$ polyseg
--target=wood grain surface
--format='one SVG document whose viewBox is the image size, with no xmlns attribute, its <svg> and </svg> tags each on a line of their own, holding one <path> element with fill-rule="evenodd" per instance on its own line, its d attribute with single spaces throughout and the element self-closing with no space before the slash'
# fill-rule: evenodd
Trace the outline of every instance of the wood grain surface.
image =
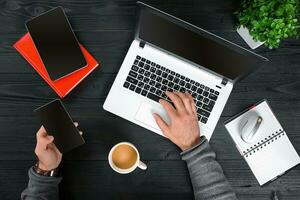
<svg viewBox="0 0 300 200">
<path fill-rule="evenodd" d="M 27 171 L 35 162 L 34 150 L 35 142 L 35 134 L 40 125 L 32 113 L 35 108 L 57 97 L 51 89 L 11 46 L 26 32 L 24 23 L 29 19 L 59 5 L 63 6 L 78 38 L 102 65 L 88 77 L 63 100 L 72 117 L 80 123 L 80 128 L 84 133 L 87 144 L 65 155 L 62 165 L 63 180 L 60 186 L 60 199 L 173 199 L 193 199 L 193 193 L 186 165 L 180 158 L 179 149 L 168 140 L 103 110 L 102 106 L 132 39 L 135 25 L 135 1 L 127 0 L 67 0 L 63 1 L 25 0 L 0 0 L 0 199 L 19 199 L 21 191 L 25 188 L 28 180 Z M 271 199 L 272 191 L 277 191 L 281 200 L 300 200 L 300 166 L 296 167 L 280 178 L 261 188 L 249 168 L 238 152 L 223 125 L 224 121 L 249 105 L 264 98 L 268 99 L 272 107 L 298 152 L 300 151 L 300 40 L 288 39 L 283 42 L 279 49 L 271 50 L 261 47 L 256 52 L 270 59 L 268 63 L 240 82 L 236 84 L 216 129 L 210 142 L 225 173 L 237 194 L 238 198 L 244 200 L 260 200 Z M 147 0 L 146 2 L 160 9 L 219 35 L 242 46 L 247 47 L 235 30 L 235 20 L 232 13 L 239 7 L 239 0 Z M 116 143 L 124 140 L 134 143 L 140 151 L 141 157 L 148 165 L 148 171 L 137 170 L 128 175 L 120 175 L 113 172 L 108 165 L 107 156 L 109 149 Z"/>
</svg>

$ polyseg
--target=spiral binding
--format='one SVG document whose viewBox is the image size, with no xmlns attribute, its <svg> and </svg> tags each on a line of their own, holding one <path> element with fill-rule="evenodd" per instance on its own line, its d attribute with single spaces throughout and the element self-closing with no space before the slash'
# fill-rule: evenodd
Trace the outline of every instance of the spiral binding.
<svg viewBox="0 0 300 200">
<path fill-rule="evenodd" d="M 248 157 L 258 152 L 259 152 L 260 149 L 262 149 L 268 145 L 272 143 L 279 138 L 285 135 L 285 131 L 281 129 L 279 129 L 279 130 L 258 142 L 249 148 L 245 151 L 243 151 L 243 156 Z"/>
</svg>

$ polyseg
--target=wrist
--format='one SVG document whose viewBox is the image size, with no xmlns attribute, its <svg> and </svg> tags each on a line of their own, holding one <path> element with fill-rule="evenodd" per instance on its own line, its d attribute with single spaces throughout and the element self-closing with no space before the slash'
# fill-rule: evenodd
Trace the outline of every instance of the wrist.
<svg viewBox="0 0 300 200">
<path fill-rule="evenodd" d="M 37 167 L 42 170 L 46 171 L 50 171 L 58 168 L 58 165 L 56 166 L 57 165 L 53 166 L 46 165 L 42 162 L 40 161 L 37 162 Z"/>
<path fill-rule="evenodd" d="M 195 146 L 197 146 L 200 142 L 201 144 L 201 137 L 200 136 L 196 138 L 192 141 L 192 142 L 187 145 L 180 147 L 182 151 L 185 151 L 194 147 Z"/>
<path fill-rule="evenodd" d="M 50 171 L 51 169 L 39 161 L 38 160 L 37 164 L 36 164 L 39 169 L 46 171 Z"/>
<path fill-rule="evenodd" d="M 206 137 L 205 136 L 201 136 L 200 138 L 200 142 L 189 148 L 181 152 L 180 155 L 184 155 L 192 151 L 194 151 L 194 149 L 196 149 L 204 143 L 205 143 L 206 139 Z"/>
<path fill-rule="evenodd" d="M 37 162 L 33 168 L 34 171 L 38 174 L 44 176 L 53 177 L 57 177 L 58 175 L 58 168 L 50 169 L 48 171 L 47 167 L 43 166 L 44 165 L 39 162 Z"/>
</svg>

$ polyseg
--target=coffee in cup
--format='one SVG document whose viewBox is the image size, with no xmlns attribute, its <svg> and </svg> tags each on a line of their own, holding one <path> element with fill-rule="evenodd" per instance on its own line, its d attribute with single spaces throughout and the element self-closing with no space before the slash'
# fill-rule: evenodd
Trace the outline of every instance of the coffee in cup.
<svg viewBox="0 0 300 200">
<path fill-rule="evenodd" d="M 138 167 L 144 170 L 148 167 L 142 162 L 140 160 L 139 152 L 133 144 L 126 142 L 122 142 L 117 144 L 111 149 L 108 157 L 109 163 L 113 170 L 119 173 L 125 174 L 129 173 L 133 171 Z"/>
</svg>

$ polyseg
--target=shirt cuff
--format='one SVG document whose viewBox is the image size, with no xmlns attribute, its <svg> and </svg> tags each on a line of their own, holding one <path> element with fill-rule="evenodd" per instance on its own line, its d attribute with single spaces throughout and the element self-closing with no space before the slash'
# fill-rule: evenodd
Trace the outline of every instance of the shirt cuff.
<svg viewBox="0 0 300 200">
<path fill-rule="evenodd" d="M 32 166 L 29 170 L 29 178 L 36 181 L 43 182 L 55 182 L 59 183 L 60 182 L 62 178 L 61 177 L 57 177 L 43 176 L 35 172 L 35 171 Z"/>
<path fill-rule="evenodd" d="M 200 142 L 194 146 L 188 149 L 187 149 L 180 153 L 181 157 L 182 156 L 192 151 L 202 144 L 206 141 L 206 137 L 205 136 L 201 136 L 200 138 Z"/>
</svg>

